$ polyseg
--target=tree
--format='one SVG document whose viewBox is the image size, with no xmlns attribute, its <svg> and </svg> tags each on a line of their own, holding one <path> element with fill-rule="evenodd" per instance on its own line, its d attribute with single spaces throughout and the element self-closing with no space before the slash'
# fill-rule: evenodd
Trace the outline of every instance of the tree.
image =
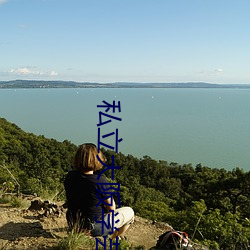
<svg viewBox="0 0 250 250">
<path fill-rule="evenodd" d="M 249 207 L 250 201 L 249 202 L 250 196 L 250 172 L 246 173 L 241 169 L 237 168 L 232 171 L 229 174 L 221 183 L 221 186 L 224 191 L 225 189 L 224 196 L 229 198 L 231 204 L 230 209 L 231 207 L 231 213 L 236 215 L 237 211 L 240 211 L 245 216 L 249 217 L 250 215 Z"/>
</svg>

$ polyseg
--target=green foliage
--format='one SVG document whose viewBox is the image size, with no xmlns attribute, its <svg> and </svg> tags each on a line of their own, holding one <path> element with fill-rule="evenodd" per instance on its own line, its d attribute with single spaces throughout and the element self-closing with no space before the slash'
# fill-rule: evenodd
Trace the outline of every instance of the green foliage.
<svg viewBox="0 0 250 250">
<path fill-rule="evenodd" d="M 237 168 L 231 171 L 206 167 L 199 164 L 194 167 L 190 164 L 179 165 L 178 163 L 154 160 L 148 156 L 139 159 L 130 155 L 125 156 L 121 153 L 116 153 L 114 165 L 122 168 L 114 172 L 115 182 L 121 184 L 120 200 L 122 206 L 132 206 L 137 214 L 149 219 L 168 222 L 176 229 L 185 231 L 196 240 L 208 245 L 213 249 L 247 249 L 250 241 L 250 173 Z M 16 192 L 19 187 L 14 179 L 20 183 L 21 192 L 28 194 L 36 194 L 45 198 L 54 199 L 63 193 L 63 180 L 72 163 L 72 159 L 77 147 L 73 144 L 66 140 L 62 142 L 25 132 L 15 125 L 0 117 L 0 165 L 6 166 L 8 170 L 1 168 L 0 175 L 0 195 L 9 192 Z M 112 151 L 103 149 L 108 165 L 112 165 Z M 111 170 L 104 173 L 111 180 Z M 12 205 L 18 206 L 19 201 L 15 200 Z"/>
<path fill-rule="evenodd" d="M 119 243 L 121 245 L 118 245 L 118 250 L 127 250 L 131 249 L 131 246 L 127 240 L 120 240 Z M 114 247 L 113 245 L 113 249 L 116 249 L 115 245 Z"/>
<path fill-rule="evenodd" d="M 7 204 L 11 202 L 11 197 L 5 196 L 0 196 L 0 204 Z"/>
<path fill-rule="evenodd" d="M 134 204 L 134 199 L 135 199 L 133 195 L 131 193 L 129 188 L 122 185 L 121 184 L 120 199 L 122 203 L 122 206 L 132 206 L 133 202 Z"/>
<path fill-rule="evenodd" d="M 26 133 L 14 124 L 9 123 L 4 119 L 0 118 L 0 163 L 5 164 L 11 172 L 20 183 L 22 192 L 33 194 L 34 193 L 40 194 L 45 189 L 56 189 L 62 183 L 64 176 L 71 165 L 72 159 L 76 149 L 76 146 L 68 141 L 59 142 L 53 139 L 48 139 L 43 136 L 37 136 L 30 133 Z M 10 175 L 5 171 L 0 171 L 0 185 L 5 182 L 11 180 Z"/>
<path fill-rule="evenodd" d="M 249 244 L 250 236 L 250 230 L 249 223 L 246 219 L 243 224 L 240 219 L 239 215 L 228 212 L 222 215 L 219 209 L 212 210 L 208 210 L 204 200 L 193 202 L 192 206 L 184 211 L 175 213 L 167 219 L 171 224 L 172 226 L 182 228 L 180 229 L 189 233 L 191 237 L 204 244 L 210 247 L 210 249 L 246 249 Z"/>
<path fill-rule="evenodd" d="M 134 210 L 136 214 L 141 216 L 142 217 L 158 221 L 166 221 L 170 214 L 172 214 L 173 211 L 166 203 L 158 201 L 158 202 L 147 200 L 149 201 L 141 201 L 136 203 L 134 207 Z"/>
<path fill-rule="evenodd" d="M 218 243 L 221 249 L 247 249 L 247 246 L 249 246 L 249 241 L 250 237 L 249 230 L 249 224 L 247 228 L 247 226 L 241 223 L 239 216 L 236 214 L 232 214 L 230 211 L 223 215 L 220 212 L 218 208 L 214 211 L 209 211 L 202 222 L 200 226 L 200 231 L 201 229 L 205 238 L 212 240 Z"/>
<path fill-rule="evenodd" d="M 2 192 L 13 192 L 15 189 L 15 183 L 14 185 L 13 181 L 8 180 L 4 182 L 3 182 L 1 186 L 2 186 L 1 188 Z"/>
<path fill-rule="evenodd" d="M 15 196 L 11 198 L 10 203 L 12 207 L 19 208 L 27 208 L 29 204 L 29 202 L 23 199 L 21 198 L 23 197 L 17 197 Z"/>
<path fill-rule="evenodd" d="M 74 231 L 69 232 L 68 236 L 59 241 L 58 245 L 56 249 L 61 250 L 77 250 L 90 249 L 94 249 L 95 244 L 95 240 L 84 233 L 78 233 L 73 230 Z"/>
</svg>

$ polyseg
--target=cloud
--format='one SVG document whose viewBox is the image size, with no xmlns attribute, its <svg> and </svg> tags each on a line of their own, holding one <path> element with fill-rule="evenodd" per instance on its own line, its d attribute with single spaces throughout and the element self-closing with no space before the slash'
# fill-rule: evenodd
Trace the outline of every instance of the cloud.
<svg viewBox="0 0 250 250">
<path fill-rule="evenodd" d="M 23 68 L 18 68 L 12 69 L 8 71 L 9 73 L 18 75 L 35 76 L 45 76 L 43 77 L 50 76 L 57 76 L 58 74 L 58 72 L 54 70 L 48 71 L 44 71 L 36 70 L 36 67 L 21 67 Z"/>
<path fill-rule="evenodd" d="M 57 76 L 58 74 L 59 73 L 53 70 L 50 72 L 51 77 L 52 76 Z"/>
<path fill-rule="evenodd" d="M 216 68 L 218 69 L 211 70 L 207 70 L 199 71 L 198 73 L 203 75 L 212 76 L 217 75 L 223 73 L 223 69 L 221 68 Z"/>
<path fill-rule="evenodd" d="M 216 73 L 220 73 L 223 72 L 223 69 L 219 68 L 214 70 Z"/>
<path fill-rule="evenodd" d="M 25 74 L 29 74 L 32 72 L 27 68 L 20 68 L 16 69 L 12 69 L 9 71 L 10 73 Z"/>
</svg>

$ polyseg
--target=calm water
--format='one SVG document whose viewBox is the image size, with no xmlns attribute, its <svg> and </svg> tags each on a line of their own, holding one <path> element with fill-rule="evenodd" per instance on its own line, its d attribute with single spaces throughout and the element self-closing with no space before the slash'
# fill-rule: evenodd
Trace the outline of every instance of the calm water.
<svg viewBox="0 0 250 250">
<path fill-rule="evenodd" d="M 84 142 L 97 142 L 97 132 L 98 114 L 100 110 L 96 106 L 102 103 L 102 99 L 110 102 L 116 100 L 121 102 L 121 122 L 116 121 L 111 124 L 101 128 L 102 134 L 112 132 L 115 128 L 119 128 L 119 137 L 124 138 L 119 147 L 119 152 L 140 157 L 148 155 L 157 160 L 165 160 L 169 162 L 188 163 L 195 165 L 199 163 L 211 167 L 231 169 L 238 166 L 248 171 L 250 170 L 250 156 L 249 152 L 250 144 L 250 90 L 228 89 L 21 89 L 15 90 L 0 90 L 0 116 L 5 118 L 11 122 L 15 123 L 25 131 L 44 135 L 61 141 L 67 139 L 78 145 Z"/>
</svg>

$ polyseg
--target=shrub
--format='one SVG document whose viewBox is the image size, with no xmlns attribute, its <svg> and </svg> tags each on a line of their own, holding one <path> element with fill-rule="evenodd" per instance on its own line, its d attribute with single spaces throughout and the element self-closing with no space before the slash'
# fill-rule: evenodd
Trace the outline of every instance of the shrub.
<svg viewBox="0 0 250 250">
<path fill-rule="evenodd" d="M 12 197 L 12 198 L 10 202 L 12 207 L 19 208 L 27 208 L 28 206 L 28 201 L 21 198 L 22 197 L 17 197 L 16 196 Z"/>
</svg>

